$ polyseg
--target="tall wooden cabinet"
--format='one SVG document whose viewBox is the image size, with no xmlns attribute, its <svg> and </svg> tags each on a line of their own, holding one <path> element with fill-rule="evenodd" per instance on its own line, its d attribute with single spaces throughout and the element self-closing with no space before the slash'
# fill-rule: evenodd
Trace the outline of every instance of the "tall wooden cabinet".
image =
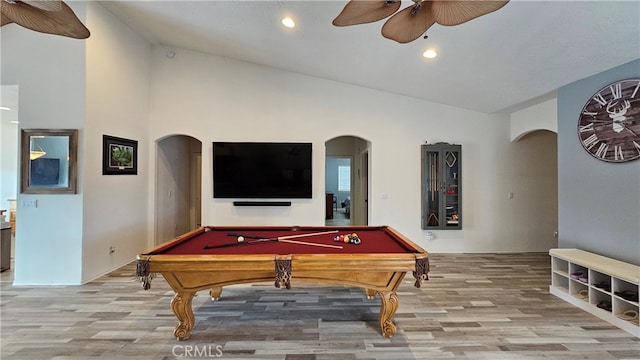
<svg viewBox="0 0 640 360">
<path fill-rule="evenodd" d="M 462 229 L 461 198 L 461 145 L 454 145 L 446 143 L 431 144 L 422 145 L 421 150 L 422 176 L 422 215 L 421 220 L 423 229 Z"/>
<path fill-rule="evenodd" d="M 325 219 L 333 219 L 333 204 L 334 194 L 332 193 L 326 193 L 325 200 L 325 206 L 326 214 Z"/>
<path fill-rule="evenodd" d="M 10 269 L 11 265 L 11 253 L 12 249 L 11 242 L 11 228 L 5 225 L 6 226 L 0 229 L 0 271 L 4 271 Z"/>
</svg>

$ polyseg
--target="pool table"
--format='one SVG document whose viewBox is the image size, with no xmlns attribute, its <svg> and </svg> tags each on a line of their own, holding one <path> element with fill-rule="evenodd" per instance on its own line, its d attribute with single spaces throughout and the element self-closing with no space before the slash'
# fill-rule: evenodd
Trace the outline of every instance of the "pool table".
<svg viewBox="0 0 640 360">
<path fill-rule="evenodd" d="M 397 331 L 392 319 L 398 307 L 398 297 L 396 291 L 409 270 L 413 273 L 416 288 L 428 279 L 429 263 L 427 252 L 389 226 L 288 227 L 268 226 L 239 227 L 235 226 L 206 226 L 187 233 L 138 255 L 136 273 L 145 289 L 151 287 L 151 279 L 159 272 L 176 293 L 171 303 L 172 310 L 179 322 L 173 334 L 179 340 L 188 340 L 195 322 L 191 301 L 197 291 L 208 289 L 211 297 L 214 301 L 220 298 L 224 285 L 273 281 L 276 287 L 290 288 L 292 284 L 307 282 L 362 287 L 369 298 L 379 295 L 381 302 L 379 321 L 383 337 L 392 337 Z M 336 236 L 356 233 L 360 244 L 335 241 Z"/>
</svg>

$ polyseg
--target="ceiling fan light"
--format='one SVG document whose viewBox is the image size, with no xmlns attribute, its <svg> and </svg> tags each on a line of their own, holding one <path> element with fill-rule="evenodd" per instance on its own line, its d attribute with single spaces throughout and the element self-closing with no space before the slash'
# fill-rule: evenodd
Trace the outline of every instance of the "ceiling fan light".
<svg viewBox="0 0 640 360">
<path fill-rule="evenodd" d="M 46 151 L 32 150 L 30 152 L 30 160 L 35 160 L 44 156 L 45 154 L 46 156 Z"/>
<path fill-rule="evenodd" d="M 46 153 L 39 144 L 35 143 L 31 143 L 30 148 L 30 160 L 34 160 L 42 157 L 47 154 Z"/>
<path fill-rule="evenodd" d="M 428 58 L 426 59 L 431 59 L 436 58 L 438 54 L 436 50 L 432 49 L 427 49 L 427 50 L 423 52 L 423 57 Z"/>
<path fill-rule="evenodd" d="M 287 16 L 287 17 L 282 18 L 281 23 L 287 28 L 294 28 L 296 25 L 294 20 L 293 19 L 293 18 Z"/>
</svg>

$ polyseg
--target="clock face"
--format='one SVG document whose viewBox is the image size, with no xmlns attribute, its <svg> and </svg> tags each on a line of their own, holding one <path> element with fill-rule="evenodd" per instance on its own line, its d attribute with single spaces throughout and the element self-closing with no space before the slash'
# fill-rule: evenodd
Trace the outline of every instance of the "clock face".
<svg viewBox="0 0 640 360">
<path fill-rule="evenodd" d="M 640 159 L 640 78 L 621 80 L 606 86 L 592 96 L 585 105 L 579 117 L 578 128 L 578 134 L 582 147 L 591 155 L 600 160 L 611 162 L 625 162 Z"/>
</svg>

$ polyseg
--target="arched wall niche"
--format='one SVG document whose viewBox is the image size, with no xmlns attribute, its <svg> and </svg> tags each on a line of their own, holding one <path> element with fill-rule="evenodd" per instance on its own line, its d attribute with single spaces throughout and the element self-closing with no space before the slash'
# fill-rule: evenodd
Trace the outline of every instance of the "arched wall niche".
<svg viewBox="0 0 640 360">
<path fill-rule="evenodd" d="M 202 146 L 202 141 L 189 135 L 179 134 L 170 134 L 157 139 L 156 143 L 155 182 L 155 242 L 158 244 L 185 233 L 201 225 Z"/>
</svg>

